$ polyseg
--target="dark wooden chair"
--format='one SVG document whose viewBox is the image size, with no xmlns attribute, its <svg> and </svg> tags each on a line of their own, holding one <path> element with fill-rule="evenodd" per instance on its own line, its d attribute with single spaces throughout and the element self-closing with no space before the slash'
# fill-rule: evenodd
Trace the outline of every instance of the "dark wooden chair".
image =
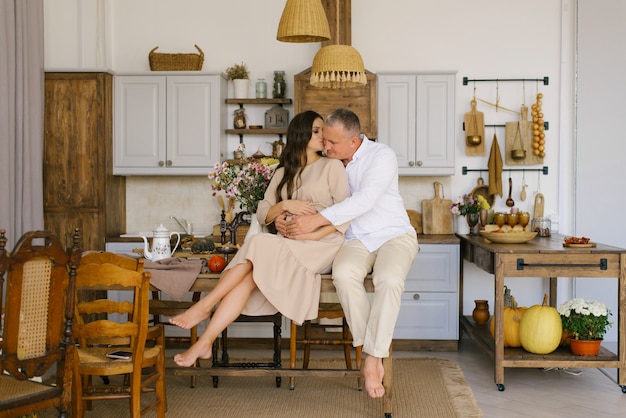
<svg viewBox="0 0 626 418">
<path fill-rule="evenodd" d="M 303 346 L 303 369 L 308 369 L 309 365 L 311 345 L 343 345 L 344 357 L 347 370 L 352 370 L 351 350 L 352 342 L 352 337 L 342 308 L 340 303 L 320 303 L 318 313 L 318 319 L 342 319 L 341 329 L 342 329 L 340 338 L 314 338 L 312 335 L 312 328 L 317 327 L 332 327 L 332 325 L 325 325 L 311 322 L 310 320 L 303 322 L 304 334 L 303 338 L 298 338 L 297 334 L 298 326 L 291 320 L 290 341 L 290 368 L 295 368 L 296 364 L 296 351 L 299 344 Z M 357 346 L 355 350 L 356 369 L 360 370 L 362 363 L 362 346 Z M 290 376 L 290 388 L 292 391 L 295 387 L 295 378 Z M 358 390 L 362 390 L 362 380 L 359 376 L 357 379 L 357 386 Z"/>
<path fill-rule="evenodd" d="M 161 292 L 157 290 L 152 290 L 152 297 L 149 302 L 149 312 L 152 316 L 152 323 L 155 325 L 161 324 L 165 326 L 171 325 L 169 322 L 162 320 L 161 316 L 170 317 L 184 313 L 188 309 L 193 306 L 196 302 L 200 300 L 201 292 L 193 292 L 192 299 L 191 301 L 174 301 L 161 299 Z M 198 339 L 197 330 L 197 325 L 190 328 L 190 335 L 187 339 L 190 345 L 192 345 L 196 343 Z M 196 386 L 197 375 L 190 375 L 190 387 L 193 388 Z M 199 360 L 196 361 L 192 367 L 199 367 Z M 178 340 L 184 340 L 183 336 Z"/>
<path fill-rule="evenodd" d="M 77 292 L 92 292 L 96 298 L 77 302 L 75 312 L 74 335 L 78 342 L 73 367 L 72 416 L 81 418 L 84 414 L 85 407 L 90 408 L 90 401 L 101 400 L 129 399 L 130 417 L 136 418 L 154 409 L 159 418 L 164 417 L 167 405 L 165 381 L 165 347 L 163 325 L 149 327 L 148 309 L 150 274 L 143 271 L 143 259 L 133 259 L 108 252 L 86 254 L 77 272 L 76 287 Z M 116 301 L 105 298 L 109 290 L 119 290 L 129 292 L 131 296 L 129 301 Z M 108 354 L 118 350 L 124 350 L 132 353 L 129 360 L 109 358 Z M 93 382 L 93 376 L 118 376 L 107 385 L 98 385 Z M 146 392 L 153 392 L 155 396 L 151 403 L 142 409 L 141 395 Z M 103 314 L 120 314 L 121 322 L 101 318 Z"/>
<path fill-rule="evenodd" d="M 74 350 L 72 338 L 72 323 L 74 303 L 76 269 L 80 261 L 79 238 L 77 229 L 73 236 L 73 247 L 66 252 L 57 237 L 46 231 L 27 232 L 18 242 L 10 256 L 5 249 L 6 241 L 5 230 L 0 230 L 0 304 L 5 312 L 0 371 L 0 417 L 13 417 L 31 414 L 50 408 L 58 408 L 60 418 L 69 416 L 72 377 L 71 362 Z M 6 305 L 2 304 L 2 288 L 7 272 Z"/>
</svg>

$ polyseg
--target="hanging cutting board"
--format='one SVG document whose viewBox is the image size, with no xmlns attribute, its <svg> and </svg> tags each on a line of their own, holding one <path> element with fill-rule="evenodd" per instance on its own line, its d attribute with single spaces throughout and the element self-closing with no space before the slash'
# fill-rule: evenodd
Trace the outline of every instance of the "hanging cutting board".
<svg viewBox="0 0 626 418">
<path fill-rule="evenodd" d="M 539 218 L 544 216 L 544 195 L 541 193 L 537 193 L 535 197 L 534 210 L 533 214 L 533 218 Z"/>
<path fill-rule="evenodd" d="M 528 120 L 528 108 L 522 105 L 520 120 L 515 122 L 506 122 L 505 127 L 505 159 L 506 165 L 536 165 L 544 163 L 542 158 L 533 154 L 533 135 L 532 122 Z M 521 149 L 526 150 L 526 156 L 522 159 L 516 159 L 512 158 L 511 151 L 514 149 Z"/>
<path fill-rule="evenodd" d="M 471 107 L 471 111 L 464 114 L 464 122 L 465 138 L 470 135 L 477 135 L 481 137 L 481 141 L 479 145 L 468 145 L 467 140 L 465 141 L 466 149 L 466 154 L 469 156 L 481 156 L 486 154 L 484 124 L 484 113 L 476 110 L 476 100 L 472 100 L 470 103 Z"/>
<path fill-rule="evenodd" d="M 422 201 L 422 226 L 424 234 L 453 234 L 454 232 L 453 219 L 451 210 L 452 200 L 442 198 L 443 192 L 443 185 L 438 182 L 434 182 L 435 197 L 436 198 Z"/>
</svg>

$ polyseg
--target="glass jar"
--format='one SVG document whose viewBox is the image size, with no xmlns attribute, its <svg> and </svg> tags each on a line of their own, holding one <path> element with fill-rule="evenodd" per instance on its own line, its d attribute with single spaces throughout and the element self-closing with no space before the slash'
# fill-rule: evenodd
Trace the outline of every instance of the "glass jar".
<svg viewBox="0 0 626 418">
<path fill-rule="evenodd" d="M 245 110 L 242 106 L 241 108 L 235 110 L 234 113 L 234 118 L 233 123 L 234 129 L 245 129 L 247 124 Z"/>
<path fill-rule="evenodd" d="M 273 90 L 272 95 L 273 93 L 273 98 L 284 98 L 286 89 L 285 72 L 283 71 L 274 71 L 274 77 Z"/>
<path fill-rule="evenodd" d="M 266 99 L 267 97 L 267 83 L 266 83 L 264 78 L 259 78 L 256 83 L 256 98 L 259 99 Z"/>
</svg>

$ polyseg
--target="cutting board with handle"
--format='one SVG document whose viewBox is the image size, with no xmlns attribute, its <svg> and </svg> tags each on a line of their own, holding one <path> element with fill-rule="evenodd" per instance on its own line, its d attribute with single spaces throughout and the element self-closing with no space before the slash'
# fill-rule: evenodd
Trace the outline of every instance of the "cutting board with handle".
<svg viewBox="0 0 626 418">
<path fill-rule="evenodd" d="M 477 135 L 481 137 L 481 143 L 477 145 L 468 145 L 466 141 L 466 154 L 469 156 L 481 156 L 486 154 L 484 124 L 484 113 L 476 110 L 476 100 L 472 100 L 470 103 L 471 107 L 471 111 L 464 114 L 464 123 L 466 136 L 473 135 Z"/>
<path fill-rule="evenodd" d="M 438 182 L 434 182 L 434 187 L 435 195 L 434 199 L 424 200 L 422 202 L 422 228 L 424 234 L 453 234 L 454 232 L 453 219 L 451 209 L 452 201 L 448 199 L 443 199 L 443 185 Z"/>
<path fill-rule="evenodd" d="M 544 195 L 541 193 L 537 193 L 535 197 L 534 210 L 533 217 L 536 218 L 540 218 L 544 216 Z"/>
</svg>

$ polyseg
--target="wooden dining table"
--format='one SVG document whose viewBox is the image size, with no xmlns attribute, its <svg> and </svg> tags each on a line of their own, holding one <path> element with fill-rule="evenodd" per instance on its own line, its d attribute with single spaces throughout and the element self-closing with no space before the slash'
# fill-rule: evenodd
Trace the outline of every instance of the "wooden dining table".
<svg viewBox="0 0 626 418">
<path fill-rule="evenodd" d="M 172 367 L 167 370 L 176 375 L 242 376 L 264 376 L 287 377 L 304 377 L 308 376 L 325 377 L 360 377 L 360 370 L 336 369 L 306 369 L 284 368 L 257 368 L 209 367 L 192 367 L 188 368 Z M 391 418 L 393 409 L 393 389 L 392 385 L 393 375 L 392 358 L 390 349 L 390 356 L 382 360 L 385 371 L 383 381 L 385 392 L 383 403 L 385 418 Z M 216 285 L 219 279 L 219 273 L 200 273 L 188 292 L 210 292 Z M 321 275 L 321 294 L 335 294 L 336 290 L 333 284 L 331 274 Z M 370 274 L 365 278 L 365 290 L 371 294 L 375 291 Z"/>
</svg>

